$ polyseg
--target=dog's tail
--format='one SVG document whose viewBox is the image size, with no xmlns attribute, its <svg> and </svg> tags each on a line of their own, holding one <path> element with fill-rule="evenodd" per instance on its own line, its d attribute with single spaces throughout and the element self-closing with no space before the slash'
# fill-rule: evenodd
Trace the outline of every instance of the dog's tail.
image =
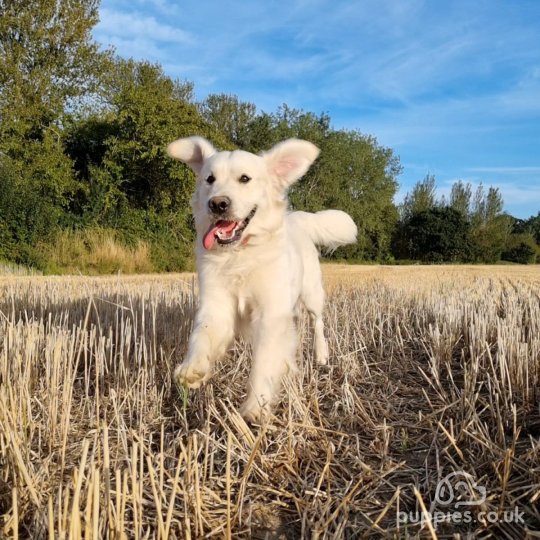
<svg viewBox="0 0 540 540">
<path fill-rule="evenodd" d="M 326 210 L 315 213 L 311 213 L 299 211 L 290 213 L 287 221 L 294 227 L 299 227 L 308 234 L 315 245 L 326 247 L 330 252 L 340 246 L 356 242 L 357 232 L 357 226 L 349 215 L 342 211 L 336 210 Z"/>
</svg>

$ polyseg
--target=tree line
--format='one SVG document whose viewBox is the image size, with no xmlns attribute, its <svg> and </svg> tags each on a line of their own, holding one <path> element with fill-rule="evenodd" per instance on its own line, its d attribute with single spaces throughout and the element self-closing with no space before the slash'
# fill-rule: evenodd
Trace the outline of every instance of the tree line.
<svg viewBox="0 0 540 540">
<path fill-rule="evenodd" d="M 500 191 L 492 186 L 487 189 L 481 184 L 474 190 L 470 183 L 458 181 L 452 185 L 449 196 L 438 199 L 436 195 L 436 181 L 434 176 L 428 174 L 422 181 L 418 182 L 406 197 L 400 208 L 400 219 L 395 230 L 392 249 L 396 258 L 417 260 L 428 262 L 468 262 L 495 263 L 501 260 L 525 264 L 539 262 L 540 245 L 540 214 L 527 220 L 516 219 L 503 211 L 504 203 Z"/>
<path fill-rule="evenodd" d="M 329 116 L 282 106 L 273 112 L 259 112 L 256 105 L 225 94 L 209 95 L 202 103 L 195 100 L 194 83 L 170 79 L 158 64 L 121 59 L 92 40 L 91 31 L 98 20 L 98 0 L 0 0 L 0 259 L 51 271 L 114 271 L 122 269 L 120 260 L 142 259 L 136 270 L 170 271 L 190 268 L 194 234 L 189 202 L 195 181 L 190 171 L 164 154 L 167 143 L 179 137 L 197 134 L 208 138 L 221 149 L 241 148 L 257 153 L 288 137 L 307 138 L 321 148 L 321 155 L 307 175 L 290 192 L 291 207 L 310 211 L 336 207 L 349 212 L 360 228 L 357 244 L 338 250 L 334 256 L 352 260 L 389 262 L 397 258 L 430 261 L 496 261 L 503 258 L 531 263 L 538 252 L 538 216 L 525 223 L 504 214 L 498 190 L 472 194 L 470 185 L 456 183 L 449 201 L 436 199 L 434 178 L 429 177 L 418 184 L 399 207 L 394 202 L 401 166 L 397 154 L 358 130 L 334 130 Z"/>
</svg>

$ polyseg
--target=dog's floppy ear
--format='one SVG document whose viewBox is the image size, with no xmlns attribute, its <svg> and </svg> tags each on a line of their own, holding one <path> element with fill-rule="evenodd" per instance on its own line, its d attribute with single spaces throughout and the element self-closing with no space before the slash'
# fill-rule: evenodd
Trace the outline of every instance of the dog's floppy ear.
<svg viewBox="0 0 540 540">
<path fill-rule="evenodd" d="M 262 154 L 267 163 L 268 168 L 271 174 L 277 178 L 280 186 L 284 189 L 292 184 L 306 173 L 310 166 L 317 157 L 319 153 L 319 149 L 313 144 L 305 140 L 293 139 L 289 139 L 277 144 L 269 151 Z"/>
<path fill-rule="evenodd" d="M 168 155 L 185 163 L 198 175 L 201 170 L 205 160 L 217 151 L 210 142 L 204 138 L 199 136 L 179 139 L 169 144 L 167 148 Z"/>
</svg>

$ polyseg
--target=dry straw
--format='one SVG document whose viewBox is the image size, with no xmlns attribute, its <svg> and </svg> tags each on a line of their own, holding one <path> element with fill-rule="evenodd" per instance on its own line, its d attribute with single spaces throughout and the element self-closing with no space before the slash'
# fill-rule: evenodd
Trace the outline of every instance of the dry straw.
<svg viewBox="0 0 540 540">
<path fill-rule="evenodd" d="M 330 296 L 325 314 L 331 354 L 328 368 L 314 365 L 306 317 L 298 321 L 302 339 L 298 376 L 285 382 L 284 397 L 271 423 L 262 427 L 248 427 L 237 412 L 246 384 L 250 353 L 241 342 L 218 367 L 212 382 L 200 391 L 190 391 L 185 402 L 170 377 L 185 349 L 196 303 L 191 276 L 148 276 L 108 278 L 5 276 L 0 285 L 0 538 L 260 538 L 447 537 L 453 534 L 520 539 L 540 528 L 540 391 L 540 270 L 512 267 L 351 268 L 325 267 Z M 487 490 L 487 499 L 473 512 L 490 511 L 499 514 L 518 506 L 524 523 L 490 523 L 480 519 L 468 524 L 399 523 L 398 513 L 430 509 L 438 481 L 452 471 L 464 471 Z"/>
</svg>

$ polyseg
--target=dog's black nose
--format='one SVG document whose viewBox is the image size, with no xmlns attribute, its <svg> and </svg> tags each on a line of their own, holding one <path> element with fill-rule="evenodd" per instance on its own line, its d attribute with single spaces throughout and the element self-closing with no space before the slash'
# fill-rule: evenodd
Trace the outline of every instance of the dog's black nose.
<svg viewBox="0 0 540 540">
<path fill-rule="evenodd" d="M 229 208 L 231 204 L 231 199 L 226 196 L 217 196 L 219 197 L 214 197 L 209 200 L 208 205 L 212 213 L 219 215 L 225 214 Z"/>
</svg>

